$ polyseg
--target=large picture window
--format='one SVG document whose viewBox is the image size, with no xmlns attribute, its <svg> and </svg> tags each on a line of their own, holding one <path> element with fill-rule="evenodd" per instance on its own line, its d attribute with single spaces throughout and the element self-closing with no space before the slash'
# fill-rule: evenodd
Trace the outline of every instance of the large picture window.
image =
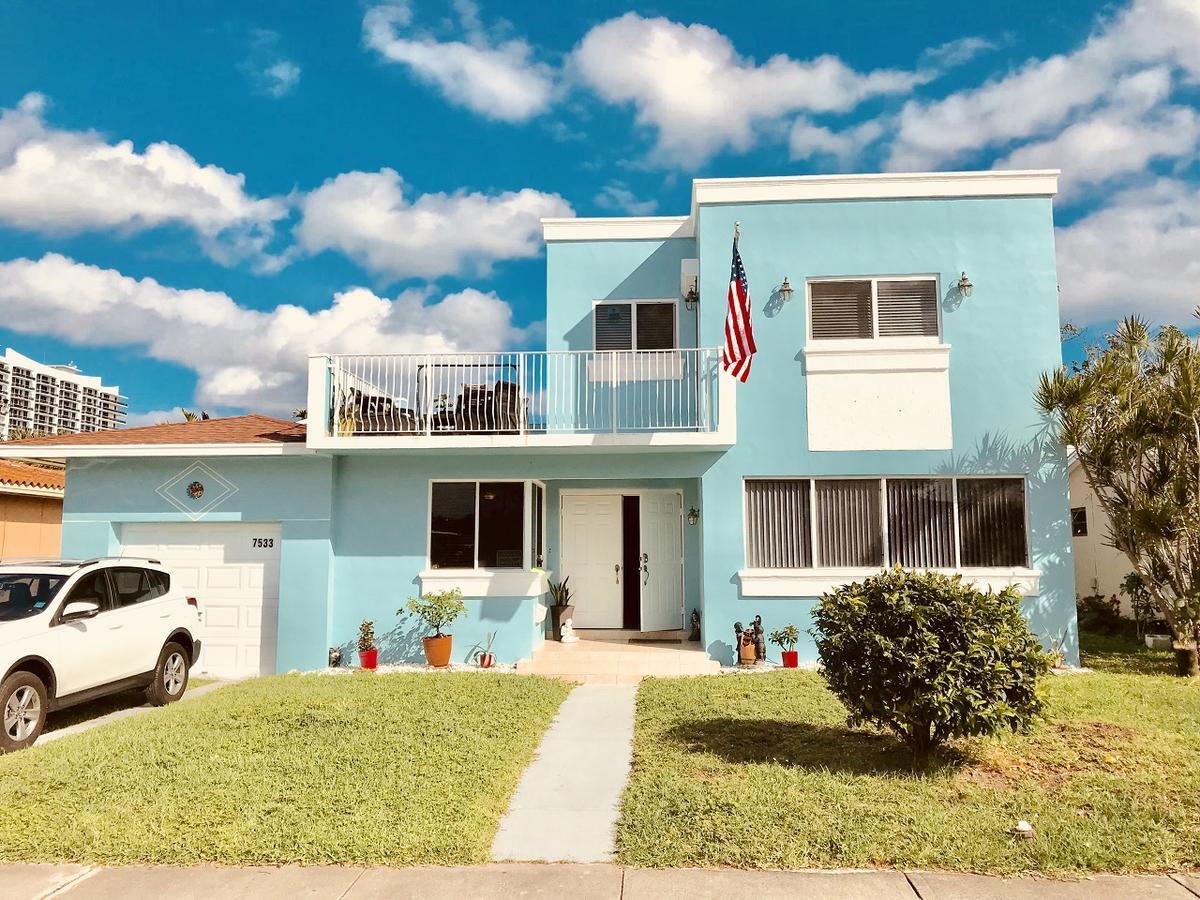
<svg viewBox="0 0 1200 900">
<path fill-rule="evenodd" d="M 880 338 L 920 337 L 937 338 L 939 333 L 937 280 L 932 277 L 911 277 L 907 278 L 871 278 L 836 280 L 813 280 L 808 283 L 810 303 L 810 332 L 813 340 L 867 340 Z"/>
<path fill-rule="evenodd" d="M 430 567 L 434 569 L 450 568 L 521 569 L 526 568 L 526 536 L 539 555 L 542 538 L 541 523 L 541 486 L 524 481 L 495 481 L 491 482 L 434 482 L 431 487 L 429 546 Z M 538 509 L 536 530 L 526 519 L 527 489 L 540 491 L 533 499 Z"/>
<path fill-rule="evenodd" d="M 749 568 L 873 568 L 889 564 L 912 568 L 975 568 L 1016 567 L 1028 565 L 1025 517 L 1025 491 L 1022 477 L 965 478 L 750 479 L 745 482 L 747 562 Z"/>
</svg>

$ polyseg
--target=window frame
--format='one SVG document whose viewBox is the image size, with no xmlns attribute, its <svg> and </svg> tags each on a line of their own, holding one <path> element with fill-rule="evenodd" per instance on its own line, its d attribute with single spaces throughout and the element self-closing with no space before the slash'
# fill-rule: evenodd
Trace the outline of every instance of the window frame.
<svg viewBox="0 0 1200 900">
<path fill-rule="evenodd" d="M 629 353 L 633 352 L 654 353 L 667 353 L 684 349 L 680 347 L 679 301 L 672 298 L 648 298 L 644 299 L 605 299 L 592 301 L 592 353 Z M 638 306 L 655 304 L 672 306 L 672 314 L 673 346 L 668 348 L 643 349 L 638 346 L 637 311 Z M 596 328 L 597 322 L 597 313 L 601 306 L 629 305 L 631 309 L 630 325 L 631 329 L 631 347 L 620 350 L 596 350 L 597 340 Z"/>
<path fill-rule="evenodd" d="M 428 481 L 427 490 L 426 541 L 424 571 L 440 573 L 473 572 L 501 573 L 528 572 L 533 571 L 532 524 L 532 514 L 533 484 L 539 485 L 543 493 L 541 532 L 543 543 L 543 555 L 545 555 L 546 523 L 546 500 L 548 493 L 545 483 L 537 479 L 501 478 L 435 478 Z M 522 565 L 518 567 L 487 567 L 479 565 L 480 492 L 482 483 L 523 484 L 522 505 Z M 473 565 L 469 567 L 434 567 L 432 560 L 432 538 L 433 492 L 435 484 L 472 484 L 475 492 L 473 550 Z"/>
<path fill-rule="evenodd" d="M 1070 507 L 1071 529 L 1073 538 L 1088 536 L 1088 528 L 1087 505 L 1076 507 Z M 1076 513 L 1082 514 L 1082 531 L 1077 531 Z"/>
<path fill-rule="evenodd" d="M 951 480 L 954 536 L 954 566 L 947 569 L 934 569 L 940 571 L 982 572 L 1018 568 L 1026 569 L 1032 566 L 1031 531 L 1029 513 L 1029 479 L 1024 473 L 946 474 L 893 474 L 887 475 L 767 475 L 746 476 L 742 478 L 743 565 L 747 571 L 775 573 L 795 572 L 817 574 L 824 572 L 859 571 L 879 571 L 892 565 L 888 521 L 887 480 Z M 883 550 L 883 567 L 821 566 L 817 529 L 818 509 L 816 491 L 816 481 L 864 480 L 877 482 L 880 498 L 881 533 Z M 1022 487 L 1022 518 L 1025 560 L 1016 566 L 1004 565 L 981 567 L 962 567 L 962 540 L 958 490 L 959 480 L 995 480 L 999 479 L 1019 480 Z M 747 558 L 750 536 L 750 531 L 745 482 L 768 481 L 808 481 L 810 515 L 808 532 L 811 566 L 800 568 L 751 568 Z"/>
<path fill-rule="evenodd" d="M 840 347 L 891 346 L 941 346 L 943 339 L 943 316 L 941 306 L 941 276 L 936 273 L 915 273 L 911 274 L 852 275 L 820 276 L 807 278 L 805 282 L 806 316 L 806 347 L 835 349 Z M 812 285 L 818 283 L 835 283 L 839 282 L 869 282 L 871 286 L 871 318 L 872 336 L 868 338 L 845 338 L 817 339 L 813 337 Z M 937 320 L 937 334 L 933 336 L 906 335 L 902 336 L 880 336 L 879 331 L 879 282 L 933 281 Z"/>
<path fill-rule="evenodd" d="M 157 587 L 152 581 L 151 576 L 154 571 L 144 566 L 130 565 L 109 566 L 106 570 L 114 610 L 120 610 L 136 608 L 163 598 L 167 592 L 152 596 Z M 121 602 L 116 573 L 120 571 L 135 571 L 141 574 L 147 584 L 147 597 L 127 604 Z"/>
</svg>

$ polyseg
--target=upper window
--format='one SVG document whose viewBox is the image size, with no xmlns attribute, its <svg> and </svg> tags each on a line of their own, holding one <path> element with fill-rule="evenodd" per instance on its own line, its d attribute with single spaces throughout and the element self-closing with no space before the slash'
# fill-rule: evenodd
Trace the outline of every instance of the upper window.
<svg viewBox="0 0 1200 900">
<path fill-rule="evenodd" d="M 887 564 L 913 568 L 1006 567 L 1027 565 L 1024 488 L 1022 478 L 861 478 L 857 479 L 754 479 L 745 481 L 747 528 L 747 565 L 752 568 L 873 568 Z"/>
<path fill-rule="evenodd" d="M 1071 520 L 1072 536 L 1087 536 L 1088 532 L 1087 511 L 1085 507 L 1071 508 Z"/>
<path fill-rule="evenodd" d="M 613 303 L 597 303 L 594 307 L 594 350 L 668 350 L 676 348 L 676 303 L 668 301 L 632 301 Z"/>
<path fill-rule="evenodd" d="M 811 335 L 813 340 L 859 340 L 900 337 L 939 337 L 937 280 L 931 277 L 917 278 L 881 278 L 809 281 Z"/>
<path fill-rule="evenodd" d="M 430 564 L 432 568 L 525 568 L 525 482 L 434 482 L 431 492 L 430 541 Z"/>
</svg>

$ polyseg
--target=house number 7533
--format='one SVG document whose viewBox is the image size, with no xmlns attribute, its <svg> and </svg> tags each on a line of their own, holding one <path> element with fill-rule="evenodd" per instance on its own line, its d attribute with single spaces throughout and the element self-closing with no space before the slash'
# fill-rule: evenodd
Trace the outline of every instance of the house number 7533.
<svg viewBox="0 0 1200 900">
<path fill-rule="evenodd" d="M 273 548 L 275 543 L 274 538 L 252 537 L 252 548 Z"/>
</svg>

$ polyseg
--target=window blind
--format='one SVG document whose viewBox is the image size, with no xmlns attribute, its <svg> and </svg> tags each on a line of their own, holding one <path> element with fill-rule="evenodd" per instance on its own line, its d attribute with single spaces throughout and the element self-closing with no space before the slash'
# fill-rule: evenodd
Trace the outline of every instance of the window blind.
<svg viewBox="0 0 1200 900">
<path fill-rule="evenodd" d="M 907 336 L 919 336 L 938 337 L 938 301 L 935 282 L 930 279 L 899 281 L 879 281 L 877 285 L 878 331 L 880 337 Z"/>
<path fill-rule="evenodd" d="M 636 350 L 655 350 L 674 349 L 676 345 L 675 334 L 675 305 L 671 303 L 642 303 L 637 305 L 636 314 Z"/>
<path fill-rule="evenodd" d="M 628 303 L 605 303 L 594 306 L 595 350 L 632 350 L 632 305 Z"/>
<path fill-rule="evenodd" d="M 1026 564 L 1027 554 L 1025 531 L 1024 489 L 1023 480 L 1019 478 L 958 479 L 958 502 L 961 542 L 961 566 L 968 567 L 1017 566 Z"/>
<path fill-rule="evenodd" d="M 747 565 L 753 568 L 806 568 L 812 566 L 810 534 L 810 481 L 798 479 L 780 479 L 776 480 L 749 480 L 745 482 L 747 526 Z"/>
<path fill-rule="evenodd" d="M 888 479 L 886 483 L 887 494 L 889 555 L 891 564 L 912 568 L 951 568 L 955 566 L 955 548 L 953 494 L 953 485 L 951 479 Z"/>
<path fill-rule="evenodd" d="M 836 282 L 813 282 L 809 285 L 811 297 L 811 331 L 813 339 L 868 339 L 874 336 L 872 320 L 872 286 L 870 281 L 840 281 Z"/>
<path fill-rule="evenodd" d="M 855 479 L 851 480 L 820 480 L 816 482 L 818 559 L 820 567 L 841 566 L 853 567 L 880 566 L 883 562 L 880 504 L 880 482 L 873 479 Z"/>
</svg>

